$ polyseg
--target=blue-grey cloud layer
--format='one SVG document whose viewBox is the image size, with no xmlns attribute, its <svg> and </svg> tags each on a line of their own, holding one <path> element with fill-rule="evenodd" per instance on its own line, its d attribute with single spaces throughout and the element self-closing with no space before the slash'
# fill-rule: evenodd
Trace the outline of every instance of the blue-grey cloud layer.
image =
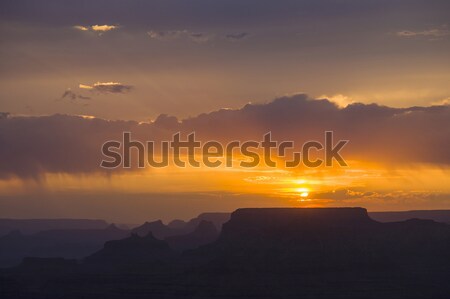
<svg viewBox="0 0 450 299">
<path fill-rule="evenodd" d="M 392 18 L 392 13 L 397 14 L 396 18 L 400 17 L 402 12 L 405 16 L 413 14 L 422 19 L 433 17 L 432 21 L 437 22 L 444 19 L 448 14 L 449 2 L 444 0 L 435 0 L 429 1 L 421 0 L 397 1 L 381 0 L 377 1 L 353 0 L 339 1 L 317 0 L 283 0 L 279 1 L 255 0 L 219 0 L 215 1 L 203 0 L 196 1 L 174 0 L 167 1 L 161 0 L 139 0 L 133 1 L 111 0 L 80 0 L 76 1 L 60 0 L 52 0 L 37 2 L 33 0 L 3 0 L 1 5 L 2 9 L 0 16 L 6 20 L 17 20 L 52 25 L 60 25 L 114 23 L 126 24 L 132 26 L 194 25 L 268 23 L 275 21 L 282 21 L 291 22 L 322 18 L 324 20 L 336 17 L 348 18 L 369 17 L 376 15 L 384 15 L 384 19 L 379 21 L 385 21 Z"/>
</svg>

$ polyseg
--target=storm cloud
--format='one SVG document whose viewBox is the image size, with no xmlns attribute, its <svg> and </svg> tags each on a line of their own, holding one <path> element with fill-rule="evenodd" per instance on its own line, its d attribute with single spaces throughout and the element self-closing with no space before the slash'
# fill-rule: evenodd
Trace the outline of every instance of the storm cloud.
<svg viewBox="0 0 450 299">
<path fill-rule="evenodd" d="M 314 99 L 302 94 L 289 97 L 282 97 L 265 104 L 250 104 L 235 110 L 225 109 L 199 115 L 179 121 L 174 117 L 163 115 L 150 123 L 140 123 L 133 121 L 110 121 L 101 119 L 67 115 L 58 115 L 35 117 L 0 117 L 0 177 L 38 177 L 45 172 L 64 173 L 86 173 L 102 171 L 99 165 L 102 158 L 100 150 L 103 143 L 109 140 L 122 140 L 122 132 L 131 132 L 133 139 L 144 141 L 153 140 L 157 142 L 170 139 L 173 134 L 179 131 L 184 135 L 195 131 L 197 139 L 202 141 L 217 140 L 224 143 L 233 140 L 260 140 L 264 134 L 271 130 L 273 139 L 280 141 L 291 140 L 298 146 L 309 140 L 323 140 L 324 131 L 333 130 L 336 138 L 349 140 L 349 144 L 344 148 L 343 155 L 348 160 L 368 161 L 393 165 L 407 163 L 430 163 L 438 165 L 450 165 L 450 157 L 448 150 L 450 143 L 450 106 L 395 108 L 370 104 L 353 103 L 343 109 L 326 99 Z"/>
</svg>

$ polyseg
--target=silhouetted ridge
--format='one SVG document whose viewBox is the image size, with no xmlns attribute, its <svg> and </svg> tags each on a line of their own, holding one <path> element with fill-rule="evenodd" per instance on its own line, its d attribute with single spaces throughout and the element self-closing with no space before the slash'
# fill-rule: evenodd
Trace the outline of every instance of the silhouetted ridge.
<svg viewBox="0 0 450 299">
<path fill-rule="evenodd" d="M 159 239 L 164 239 L 167 237 L 181 234 L 185 233 L 183 229 L 177 229 L 164 225 L 162 221 L 161 220 L 157 220 L 157 221 L 150 222 L 146 222 L 140 226 L 132 230 L 132 233 L 134 233 L 140 236 L 145 236 L 151 232 L 153 236 Z"/>
<path fill-rule="evenodd" d="M 217 234 L 217 231 L 213 223 L 209 221 L 203 220 L 199 223 L 199 224 L 195 231 L 193 233 L 200 235 L 206 234 L 213 233 Z"/>
<path fill-rule="evenodd" d="M 268 271 L 272 268 L 290 268 L 295 267 L 301 269 L 335 267 L 341 264 L 349 265 L 362 263 L 371 265 L 384 262 L 382 254 L 377 254 L 375 247 L 371 248 L 371 234 L 376 231 L 380 224 L 370 219 L 365 209 L 359 208 L 247 208 L 239 209 L 232 213 L 229 221 L 223 225 L 222 231 L 217 241 L 188 254 L 194 258 L 214 261 L 215 267 L 234 268 L 247 264 L 256 271 Z"/>
<path fill-rule="evenodd" d="M 176 219 L 169 222 L 167 226 L 171 228 L 178 229 L 182 229 L 186 226 L 187 222 L 184 221 L 179 219 Z"/>
<path fill-rule="evenodd" d="M 376 222 L 369 218 L 366 210 L 362 208 L 246 208 L 237 210 L 231 214 L 230 221 L 223 225 L 222 236 L 226 236 L 245 231 L 258 230 L 262 231 L 267 230 L 272 231 L 281 229 L 285 232 L 311 230 L 322 228 L 339 227 L 343 226 L 350 227 L 365 226 L 372 225 Z"/>
<path fill-rule="evenodd" d="M 414 210 L 410 211 L 374 212 L 370 212 L 368 216 L 377 221 L 384 222 L 390 222 L 403 221 L 415 218 L 420 219 L 424 219 L 433 220 L 439 222 L 450 224 L 450 210 Z"/>
<path fill-rule="evenodd" d="M 98 263 L 141 263 L 158 261 L 160 259 L 169 257 L 171 255 L 171 251 L 167 243 L 164 241 L 156 239 L 150 231 L 144 238 L 134 233 L 129 237 L 121 240 L 115 240 L 106 242 L 104 248 L 85 259 L 87 262 Z"/>
<path fill-rule="evenodd" d="M 230 219 L 230 213 L 214 212 L 208 212 L 206 213 L 202 213 L 198 216 L 197 217 L 190 220 L 186 225 L 187 229 L 192 231 L 198 226 L 201 221 L 207 221 L 212 222 L 218 231 L 222 230 L 222 225 Z"/>
<path fill-rule="evenodd" d="M 166 240 L 169 244 L 171 248 L 181 251 L 198 247 L 212 242 L 217 239 L 219 233 L 214 224 L 208 221 L 202 220 L 194 231 L 188 234 L 184 235 L 168 237 Z"/>
<path fill-rule="evenodd" d="M 450 225 L 429 220 L 413 219 L 401 222 L 380 223 L 370 219 L 363 208 L 261 208 L 257 209 L 239 209 L 232 214 L 230 220 L 225 224 L 218 239 L 208 244 L 178 254 L 172 251 L 166 242 L 156 239 L 151 233 L 143 237 L 136 234 L 121 240 L 107 242 L 103 249 L 87 258 L 85 264 L 61 260 L 31 260 L 16 268 L 0 270 L 0 286 L 4 285 L 9 288 L 9 298 L 89 298 L 96 299 L 100 297 L 117 298 L 319 298 L 449 298 L 450 290 Z M 197 246 L 199 240 L 204 241 L 204 236 L 213 233 L 214 224 L 204 221 L 190 234 L 166 238 L 171 245 L 180 242 L 177 246 Z M 153 225 L 165 226 L 160 222 Z"/>
</svg>

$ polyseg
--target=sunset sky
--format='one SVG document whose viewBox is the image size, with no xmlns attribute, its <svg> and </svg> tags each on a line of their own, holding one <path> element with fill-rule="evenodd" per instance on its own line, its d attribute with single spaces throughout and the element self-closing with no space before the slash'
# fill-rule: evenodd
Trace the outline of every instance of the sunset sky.
<svg viewBox="0 0 450 299">
<path fill-rule="evenodd" d="M 133 1 L 111 0 L 69 1 L 1 0 L 0 10 L 0 217 L 21 218 L 98 218 L 125 223 L 135 223 L 156 219 L 189 218 L 203 211 L 231 211 L 239 207 L 296 206 L 359 206 L 375 210 L 450 209 L 450 2 L 442 0 L 367 1 L 239 0 L 137 0 Z M 109 139 L 120 140 L 124 131 L 131 132 L 136 140 L 167 140 L 179 130 L 183 137 L 195 131 L 201 141 L 216 140 L 224 144 L 232 140 L 260 140 L 269 130 L 277 141 L 293 140 L 298 147 L 308 140 L 323 141 L 325 131 L 334 131 L 336 139 L 350 140 L 342 152 L 348 167 L 294 168 L 260 166 L 256 168 L 178 168 L 172 165 L 163 169 L 103 169 L 99 166 L 102 159 L 101 145 Z"/>
</svg>

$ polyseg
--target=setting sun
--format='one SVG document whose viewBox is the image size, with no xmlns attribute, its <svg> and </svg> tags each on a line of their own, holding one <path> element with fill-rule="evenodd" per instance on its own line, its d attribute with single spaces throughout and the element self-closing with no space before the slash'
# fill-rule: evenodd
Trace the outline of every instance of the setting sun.
<svg viewBox="0 0 450 299">
<path fill-rule="evenodd" d="M 445 62 L 450 60 L 450 0 L 363 1 L 290 0 L 270 1 L 214 0 L 132 1 L 110 0 L 68 1 L 1 0 L 0 11 L 0 299 L 33 298 L 171 298 L 175 299 L 222 298 L 446 298 L 450 299 L 450 129 L 450 67 Z"/>
<path fill-rule="evenodd" d="M 308 188 L 307 188 L 301 187 L 303 188 L 297 188 L 296 191 L 298 192 L 300 196 L 306 198 L 304 197 L 308 197 L 309 193 L 310 192 Z"/>
</svg>

